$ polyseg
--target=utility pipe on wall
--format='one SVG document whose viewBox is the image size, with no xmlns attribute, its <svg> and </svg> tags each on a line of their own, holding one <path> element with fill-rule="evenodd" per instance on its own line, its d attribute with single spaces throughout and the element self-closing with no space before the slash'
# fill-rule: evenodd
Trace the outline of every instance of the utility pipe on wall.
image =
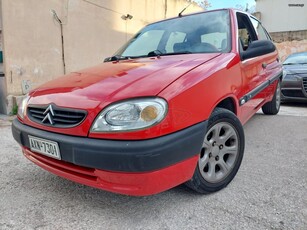
<svg viewBox="0 0 307 230">
<path fill-rule="evenodd" d="M 64 44 L 63 29 L 63 24 L 61 20 L 59 18 L 55 10 L 51 10 L 51 14 L 52 13 L 55 20 L 59 23 L 61 32 L 61 37 L 62 51 L 62 55 L 63 69 L 65 75 L 66 73 L 66 68 L 65 59 Z"/>
</svg>

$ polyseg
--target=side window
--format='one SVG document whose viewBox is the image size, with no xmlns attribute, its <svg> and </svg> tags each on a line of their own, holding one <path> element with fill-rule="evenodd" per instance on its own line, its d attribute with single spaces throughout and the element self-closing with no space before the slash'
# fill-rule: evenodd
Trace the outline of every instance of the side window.
<svg viewBox="0 0 307 230">
<path fill-rule="evenodd" d="M 168 53 L 176 52 L 174 50 L 174 46 L 176 43 L 180 43 L 184 42 L 184 41 L 186 37 L 186 33 L 180 32 L 171 32 L 168 39 L 165 47 L 165 51 Z"/>
<path fill-rule="evenodd" d="M 238 13 L 237 14 L 238 25 L 239 33 L 239 42 L 243 50 L 246 50 L 251 42 L 255 40 L 258 40 L 257 35 L 249 18 L 246 14 Z"/>
<path fill-rule="evenodd" d="M 252 21 L 253 26 L 256 31 L 258 38 L 258 40 L 270 40 L 270 39 L 267 35 L 265 29 L 264 29 L 259 21 L 253 18 L 251 18 L 251 23 Z"/>
</svg>

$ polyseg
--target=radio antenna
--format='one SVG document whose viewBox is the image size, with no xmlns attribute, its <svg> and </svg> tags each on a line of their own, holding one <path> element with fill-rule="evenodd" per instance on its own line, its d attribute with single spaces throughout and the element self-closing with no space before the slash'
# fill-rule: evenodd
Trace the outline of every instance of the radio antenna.
<svg viewBox="0 0 307 230">
<path fill-rule="evenodd" d="M 178 15 L 178 17 L 182 17 L 182 13 L 193 3 L 191 1 L 190 4 L 183 9 Z"/>
</svg>

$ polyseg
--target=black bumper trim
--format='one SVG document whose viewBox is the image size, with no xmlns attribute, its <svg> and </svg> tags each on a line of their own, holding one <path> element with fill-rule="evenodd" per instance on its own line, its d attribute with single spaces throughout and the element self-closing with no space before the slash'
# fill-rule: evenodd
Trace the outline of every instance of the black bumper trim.
<svg viewBox="0 0 307 230">
<path fill-rule="evenodd" d="M 240 98 L 239 102 L 240 106 L 241 106 L 250 100 L 254 97 L 259 93 L 270 85 L 282 76 L 282 72 L 280 72 L 280 73 L 276 75 L 270 79 L 267 80 L 260 85 L 258 86 L 247 94 Z"/>
<path fill-rule="evenodd" d="M 62 160 L 76 165 L 104 170 L 124 172 L 144 172 L 157 170 L 180 162 L 196 155 L 200 152 L 207 127 L 207 121 L 202 122 L 177 132 L 164 136 L 147 140 L 114 140 L 96 139 L 85 137 L 70 136 L 46 131 L 34 128 L 23 124 L 16 118 L 12 125 L 12 132 L 15 140 L 22 145 L 30 148 L 28 135 L 30 135 L 58 142 L 60 149 Z"/>
</svg>

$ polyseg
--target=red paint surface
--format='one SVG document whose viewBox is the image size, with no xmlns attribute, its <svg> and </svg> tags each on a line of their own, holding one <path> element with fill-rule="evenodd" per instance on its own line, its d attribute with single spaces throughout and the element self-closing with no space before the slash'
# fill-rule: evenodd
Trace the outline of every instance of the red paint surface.
<svg viewBox="0 0 307 230">
<path fill-rule="evenodd" d="M 156 171 L 141 173 L 135 173 L 113 172 L 94 169 L 77 166 L 72 164 L 50 158 L 30 151 L 29 149 L 23 148 L 24 155 L 30 160 L 39 166 L 52 173 L 70 180 L 89 186 L 116 193 L 137 196 L 152 195 L 169 189 L 183 183 L 191 178 L 194 172 L 198 159 L 198 155 L 177 164 Z"/>
<path fill-rule="evenodd" d="M 236 114 L 243 124 L 264 104 L 272 99 L 277 82 L 261 92 L 243 106 L 239 106 L 239 99 L 266 80 L 277 74 L 281 71 L 281 67 L 277 60 L 277 52 L 244 61 L 240 60 L 237 34 L 238 34 L 235 11 L 230 10 L 232 35 L 232 50 L 228 53 L 193 54 L 144 58 L 106 63 L 88 69 L 63 76 L 45 84 L 30 93 L 31 98 L 28 104 L 43 105 L 53 103 L 59 106 L 86 110 L 88 115 L 85 121 L 77 127 L 64 129 L 49 127 L 32 122 L 26 117 L 21 121 L 27 125 L 52 132 L 78 136 L 87 136 L 91 138 L 130 140 L 141 140 L 153 138 L 172 133 L 208 119 L 216 106 L 223 100 L 227 98 L 231 99 L 235 106 Z M 154 194 L 165 190 L 191 179 L 196 166 L 198 155 L 185 161 L 157 171 L 144 173 L 133 173 L 111 172 L 80 167 L 36 154 L 24 149 L 25 156 L 43 168 L 55 174 L 80 183 L 114 192 L 132 195 L 145 195 Z M 152 97 L 157 96 L 164 98 L 168 103 L 169 108 L 166 118 L 158 124 L 145 130 L 116 133 L 90 133 L 91 124 L 104 108 L 112 103 L 122 100 L 140 97 Z M 266 68 L 261 67 L 263 62 L 267 64 Z"/>
</svg>

